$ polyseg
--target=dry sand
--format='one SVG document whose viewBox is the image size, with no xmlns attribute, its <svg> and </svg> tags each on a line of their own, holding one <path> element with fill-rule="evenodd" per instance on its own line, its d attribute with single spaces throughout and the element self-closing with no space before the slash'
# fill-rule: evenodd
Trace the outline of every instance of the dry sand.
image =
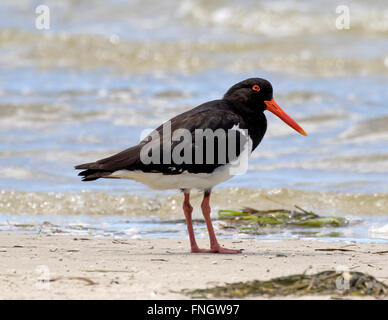
<svg viewBox="0 0 388 320">
<path fill-rule="evenodd" d="M 203 288 L 230 282 L 258 279 L 262 280 L 304 272 L 312 273 L 339 268 L 348 268 L 352 271 L 361 271 L 367 273 L 388 285 L 388 279 L 387 244 L 362 244 L 346 242 L 330 242 L 295 240 L 279 241 L 265 241 L 247 240 L 237 241 L 221 239 L 223 245 L 233 248 L 243 248 L 245 253 L 238 255 L 204 254 L 192 254 L 188 252 L 188 239 L 124 239 L 89 237 L 83 238 L 66 235 L 41 235 L 13 232 L 15 233 L 0 233 L 0 299 L 186 299 L 191 298 L 180 293 L 182 289 Z M 350 251 L 317 251 L 328 248 L 345 249 Z M 202 238 L 199 243 L 205 247 L 209 244 Z"/>
</svg>

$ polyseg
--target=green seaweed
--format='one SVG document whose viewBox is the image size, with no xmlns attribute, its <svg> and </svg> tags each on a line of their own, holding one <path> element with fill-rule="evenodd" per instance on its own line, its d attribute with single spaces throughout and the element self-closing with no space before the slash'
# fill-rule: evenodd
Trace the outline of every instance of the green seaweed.
<svg viewBox="0 0 388 320">
<path fill-rule="evenodd" d="M 305 210 L 295 205 L 296 210 L 277 209 L 275 210 L 259 210 L 251 208 L 245 208 L 241 210 L 226 210 L 228 209 L 219 210 L 217 217 L 227 223 L 222 227 L 240 230 L 240 232 L 247 232 L 251 233 L 258 232 L 259 227 L 269 227 L 273 226 L 286 227 L 302 227 L 311 228 L 334 227 L 342 227 L 348 224 L 348 220 L 346 218 L 333 216 L 320 216 L 314 212 Z M 250 228 L 244 228 L 247 224 Z"/>
<path fill-rule="evenodd" d="M 346 224 L 346 219 L 341 217 L 318 217 L 316 218 L 303 220 L 299 222 L 294 222 L 294 224 L 299 225 L 313 227 L 320 227 L 329 226 L 340 227 Z"/>
<path fill-rule="evenodd" d="M 274 217 L 268 216 L 270 217 L 262 217 L 258 218 L 258 223 L 263 226 L 268 225 L 280 224 L 284 224 L 284 220 Z"/>
<path fill-rule="evenodd" d="M 372 296 L 378 298 L 383 298 L 387 296 L 388 292 L 388 286 L 369 275 L 359 272 L 346 272 L 325 271 L 311 275 L 299 274 L 276 278 L 265 281 L 256 280 L 252 281 L 232 283 L 228 283 L 223 286 L 219 286 L 203 289 L 187 290 L 183 290 L 183 293 L 188 295 L 206 297 L 239 298 L 257 296 L 282 296 L 295 295 L 299 296 L 306 295 L 331 295 Z M 347 286 L 340 285 L 346 277 L 349 281 Z"/>
<path fill-rule="evenodd" d="M 245 216 L 245 213 L 241 211 L 229 210 L 219 210 L 218 212 L 219 218 L 227 218 L 241 216 Z"/>
</svg>

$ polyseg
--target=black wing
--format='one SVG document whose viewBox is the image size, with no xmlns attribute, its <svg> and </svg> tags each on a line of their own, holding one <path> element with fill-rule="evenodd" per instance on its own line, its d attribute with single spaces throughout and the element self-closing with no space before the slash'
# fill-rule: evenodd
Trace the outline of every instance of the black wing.
<svg viewBox="0 0 388 320">
<path fill-rule="evenodd" d="M 106 177 L 115 171 L 122 170 L 139 170 L 145 172 L 159 172 L 165 174 L 177 174 L 187 171 L 193 173 L 210 173 L 220 166 L 231 162 L 236 159 L 247 145 L 249 136 L 240 130 L 245 128 L 244 122 L 241 117 L 230 110 L 222 100 L 209 102 L 173 118 L 156 129 L 139 144 L 110 157 L 91 163 L 76 166 L 75 169 L 87 169 L 80 173 L 84 181 L 94 180 L 102 177 Z"/>
</svg>

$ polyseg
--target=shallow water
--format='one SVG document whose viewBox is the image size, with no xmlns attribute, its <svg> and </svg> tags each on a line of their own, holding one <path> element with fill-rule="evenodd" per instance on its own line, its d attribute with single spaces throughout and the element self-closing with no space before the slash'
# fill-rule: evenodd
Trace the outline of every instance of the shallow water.
<svg viewBox="0 0 388 320">
<path fill-rule="evenodd" d="M 173 116 L 208 100 L 220 98 L 232 84 L 255 75 L 272 81 L 276 101 L 310 134 L 307 138 L 300 136 L 278 119 L 268 114 L 269 127 L 265 138 L 252 156 L 248 173 L 234 178 L 215 189 L 234 187 L 214 196 L 213 201 L 215 209 L 248 205 L 260 208 L 287 207 L 297 204 L 323 214 L 360 216 L 367 222 L 355 238 L 370 238 L 366 232 L 373 226 L 382 230 L 382 238 L 386 237 L 388 190 L 388 116 L 386 102 L 388 98 L 388 9 L 385 1 L 352 1 L 348 3 L 351 15 L 350 30 L 335 29 L 337 1 L 238 1 L 169 1 L 165 3 L 115 0 L 103 6 L 97 1 L 50 1 L 51 30 L 37 30 L 34 26 L 36 2 L 3 0 L 0 5 L 0 194 L 1 222 L 11 215 L 21 223 L 29 216 L 93 216 L 100 215 L 137 217 L 145 221 L 154 215 L 163 219 L 181 219 L 180 205 L 181 197 L 173 192 L 154 192 L 132 181 L 100 181 L 82 184 L 72 167 L 77 164 L 92 161 L 112 154 L 138 142 L 143 130 L 154 127 Z"/>
</svg>

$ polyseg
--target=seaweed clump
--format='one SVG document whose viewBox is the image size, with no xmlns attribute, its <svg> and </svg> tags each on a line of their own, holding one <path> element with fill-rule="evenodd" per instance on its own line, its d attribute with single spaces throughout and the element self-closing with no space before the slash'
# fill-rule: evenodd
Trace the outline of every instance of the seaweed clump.
<svg viewBox="0 0 388 320">
<path fill-rule="evenodd" d="M 311 211 L 307 211 L 295 205 L 295 210 L 278 209 L 272 210 L 259 210 L 247 207 L 241 210 L 218 210 L 218 218 L 228 223 L 222 227 L 227 228 L 237 229 L 241 232 L 246 233 L 253 233 L 257 232 L 259 227 L 287 226 L 317 228 L 324 227 L 341 227 L 347 225 L 348 221 L 346 218 L 334 216 L 321 216 Z"/>
<path fill-rule="evenodd" d="M 331 295 L 354 296 L 372 296 L 376 298 L 384 298 L 388 293 L 388 286 L 369 275 L 359 272 L 347 272 L 325 271 L 311 275 L 299 274 L 276 278 L 266 281 L 261 281 L 257 280 L 244 282 L 228 283 L 223 286 L 218 286 L 205 289 L 199 289 L 183 292 L 197 298 L 208 298 L 209 296 L 227 298 L 239 298 L 257 296 L 269 296 L 267 297 L 295 295 L 297 296 L 308 295 Z"/>
</svg>

